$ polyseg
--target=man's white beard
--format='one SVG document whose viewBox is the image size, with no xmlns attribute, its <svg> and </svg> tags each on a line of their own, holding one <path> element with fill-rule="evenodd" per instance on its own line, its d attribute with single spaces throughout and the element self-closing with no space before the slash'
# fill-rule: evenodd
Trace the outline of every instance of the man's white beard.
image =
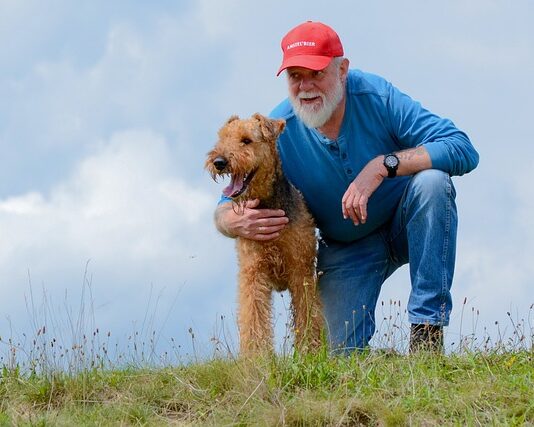
<svg viewBox="0 0 534 427">
<path fill-rule="evenodd" d="M 338 79 L 331 93 L 326 94 L 316 91 L 300 91 L 297 96 L 290 94 L 289 99 L 293 107 L 295 113 L 306 126 L 310 128 L 318 128 L 324 125 L 331 117 L 334 111 L 343 98 L 344 92 L 344 86 L 340 79 Z M 308 105 L 302 105 L 300 101 L 301 98 L 312 98 L 315 97 L 321 97 L 322 101 L 322 106 Z"/>
</svg>

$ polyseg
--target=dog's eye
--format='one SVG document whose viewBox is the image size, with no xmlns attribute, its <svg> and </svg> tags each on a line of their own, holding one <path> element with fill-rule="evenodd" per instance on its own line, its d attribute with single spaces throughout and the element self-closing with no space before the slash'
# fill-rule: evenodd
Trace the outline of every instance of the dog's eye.
<svg viewBox="0 0 534 427">
<path fill-rule="evenodd" d="M 252 141 L 251 139 L 247 137 L 243 137 L 241 140 L 241 142 L 247 145 L 251 143 Z"/>
</svg>

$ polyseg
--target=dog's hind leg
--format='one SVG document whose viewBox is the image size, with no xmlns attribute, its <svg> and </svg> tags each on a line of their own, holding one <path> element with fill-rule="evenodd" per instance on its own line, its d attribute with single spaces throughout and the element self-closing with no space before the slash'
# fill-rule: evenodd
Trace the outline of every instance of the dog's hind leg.
<svg viewBox="0 0 534 427">
<path fill-rule="evenodd" d="M 318 348 L 321 344 L 321 339 L 323 328 L 323 320 L 322 309 L 317 289 L 316 281 L 313 276 L 305 276 L 294 274 L 289 289 L 291 295 L 296 348 L 302 351 L 309 351 Z"/>
</svg>

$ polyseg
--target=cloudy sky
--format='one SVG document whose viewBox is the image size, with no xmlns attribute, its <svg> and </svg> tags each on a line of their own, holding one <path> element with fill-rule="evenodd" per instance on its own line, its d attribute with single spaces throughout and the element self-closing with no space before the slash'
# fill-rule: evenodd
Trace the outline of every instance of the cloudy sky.
<svg viewBox="0 0 534 427">
<path fill-rule="evenodd" d="M 0 319 L 0 337 L 17 339 L 34 334 L 42 324 L 68 329 L 81 324 L 110 332 L 118 340 L 126 340 L 131 330 L 144 334 L 155 329 L 162 349 L 179 344 L 181 352 L 210 351 L 212 336 L 235 331 L 236 262 L 233 241 L 216 234 L 211 217 L 222 186 L 214 183 L 203 169 L 204 156 L 214 143 L 218 129 L 230 114 L 268 113 L 287 94 L 284 78 L 274 77 L 281 58 L 279 42 L 288 29 L 306 20 L 320 20 L 337 29 L 352 67 L 380 74 L 434 112 L 450 118 L 469 134 L 481 157 L 479 168 L 470 174 L 456 178 L 460 223 L 454 294 L 455 308 L 446 340 L 453 343 L 461 335 L 495 329 L 495 321 L 510 332 L 510 319 L 534 323 L 534 262 L 534 205 L 532 139 L 534 84 L 534 4 L 529 0 L 509 2 L 490 0 L 435 2 L 416 1 L 334 2 L 276 0 L 263 4 L 241 0 L 156 0 L 152 2 L 40 0 L 0 0 Z M 382 296 L 386 309 L 392 300 L 400 300 L 405 307 L 409 291 L 408 271 L 403 267 L 384 286 Z M 278 330 L 283 330 L 286 302 L 278 297 L 276 315 Z M 192 350 L 190 327 L 198 349 Z M 476 326 L 472 314 L 479 312 Z"/>
</svg>

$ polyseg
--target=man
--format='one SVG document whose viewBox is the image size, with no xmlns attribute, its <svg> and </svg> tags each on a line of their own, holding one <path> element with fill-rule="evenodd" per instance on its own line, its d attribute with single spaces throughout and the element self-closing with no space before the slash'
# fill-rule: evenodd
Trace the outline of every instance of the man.
<svg viewBox="0 0 534 427">
<path fill-rule="evenodd" d="M 290 97 L 275 108 L 270 116 L 286 119 L 286 128 L 278 142 L 283 168 L 288 178 L 302 193 L 316 221 L 321 237 L 318 254 L 319 287 L 331 346 L 346 351 L 366 347 L 375 330 L 375 309 L 382 283 L 401 265 L 409 263 L 412 288 L 408 304 L 408 319 L 411 324 L 410 351 L 424 349 L 443 351 L 443 327 L 448 325 L 452 302 L 450 291 L 454 271 L 457 223 L 454 186 L 449 176 L 462 175 L 474 169 L 478 163 L 478 155 L 467 136 L 450 121 L 433 114 L 379 76 L 350 69 L 340 39 L 333 29 L 321 23 L 308 21 L 292 29 L 282 40 L 283 61 L 277 73 L 286 72 Z M 216 211 L 216 225 L 226 236 L 239 236 L 260 241 L 275 239 L 289 221 L 282 210 L 257 209 L 260 200 L 251 200 L 242 214 L 234 212 L 229 203 L 221 202 Z"/>
</svg>

